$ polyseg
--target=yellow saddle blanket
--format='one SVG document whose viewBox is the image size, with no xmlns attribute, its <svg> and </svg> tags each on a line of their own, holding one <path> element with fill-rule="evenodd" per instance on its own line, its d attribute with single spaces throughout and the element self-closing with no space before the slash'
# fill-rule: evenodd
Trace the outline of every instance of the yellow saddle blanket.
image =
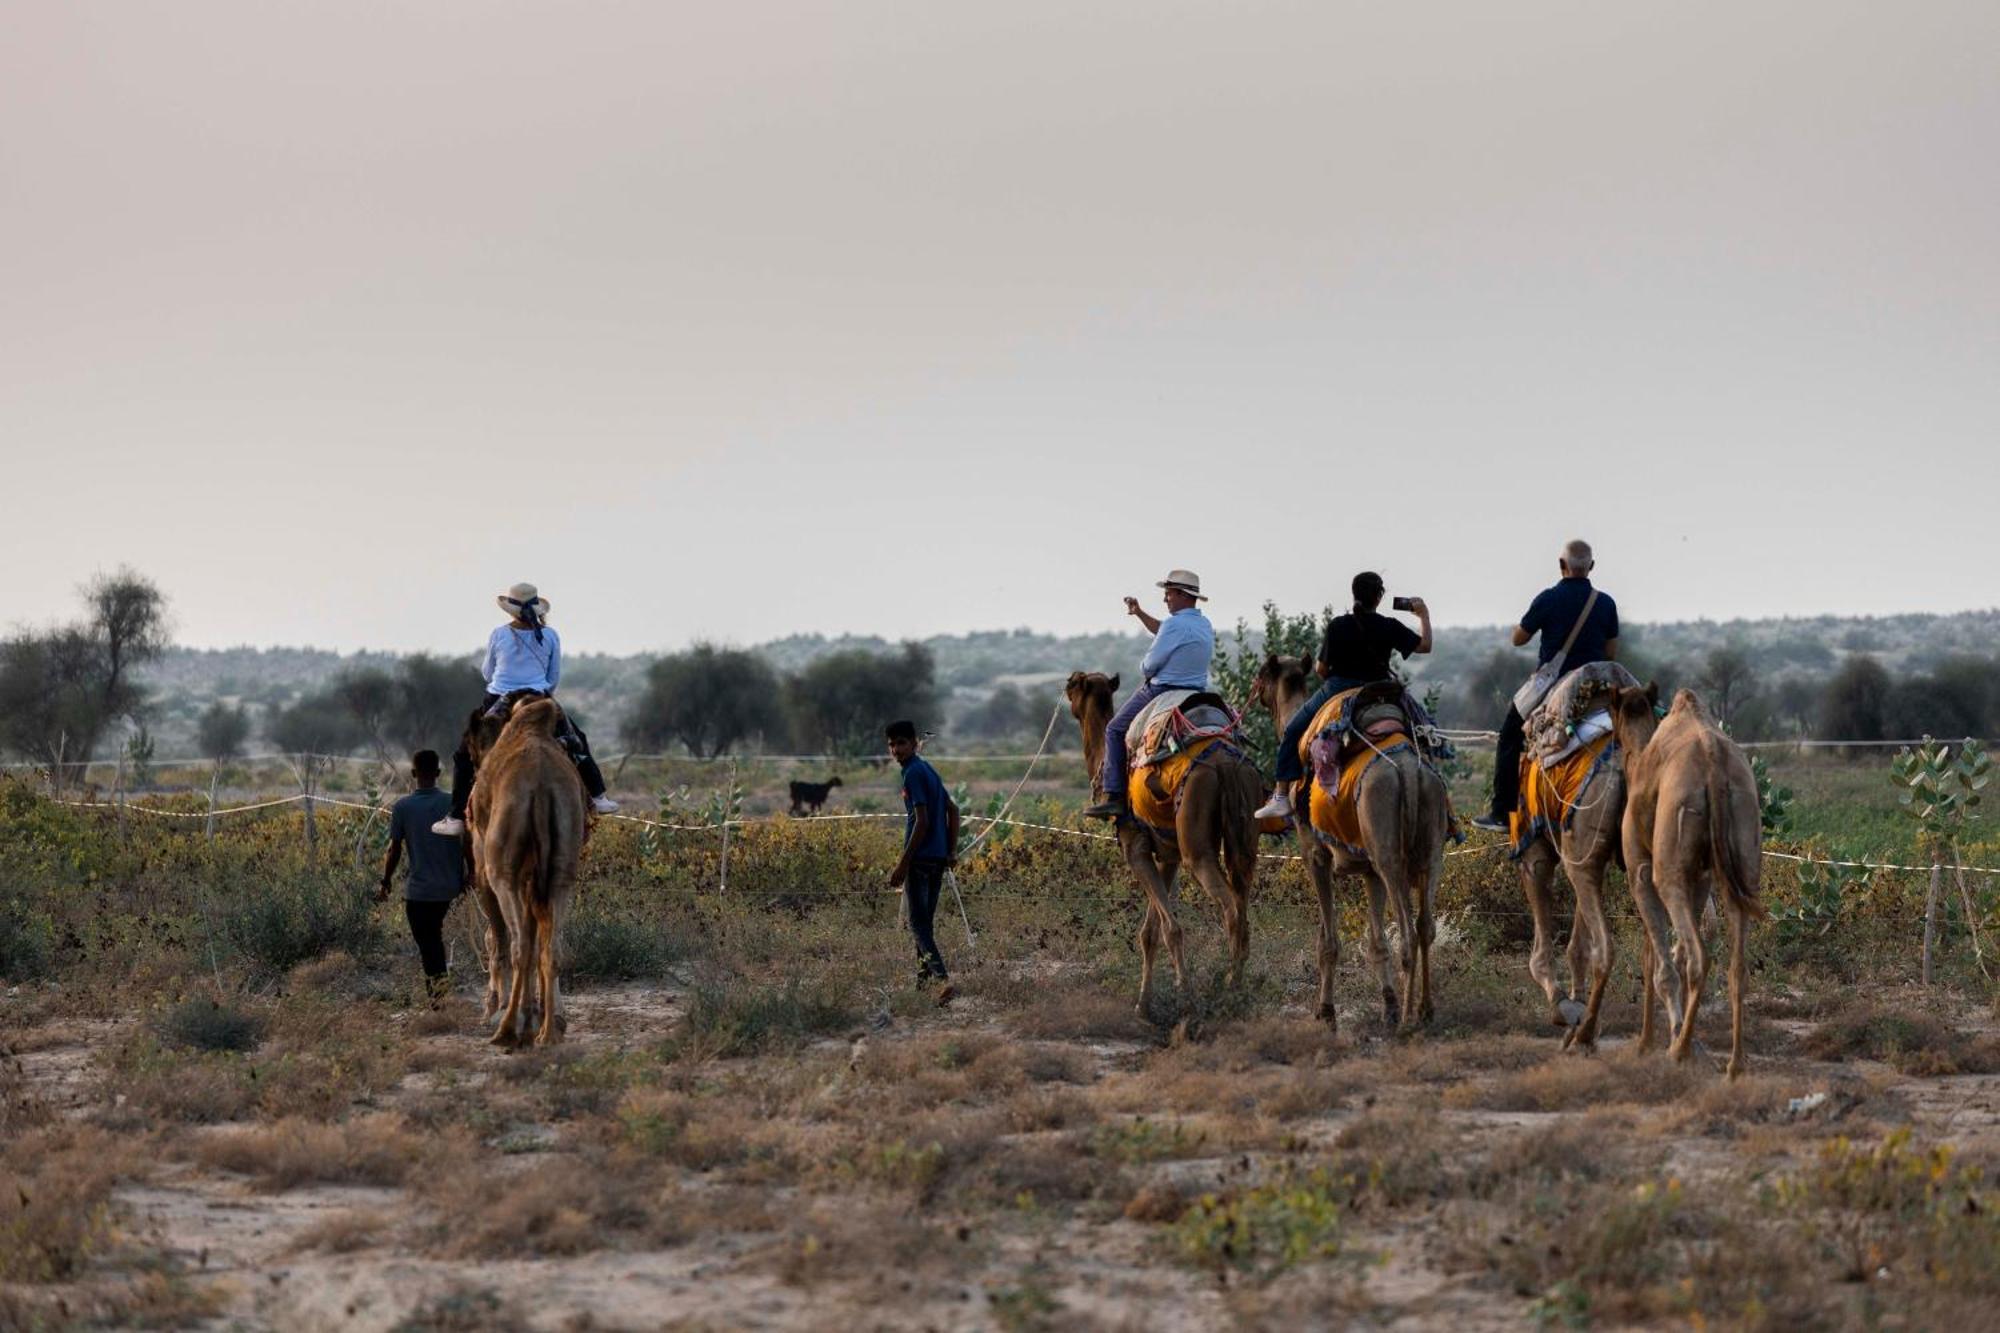
<svg viewBox="0 0 2000 1333">
<path fill-rule="evenodd" d="M 1128 804 L 1133 816 L 1143 823 L 1166 830 L 1175 826 L 1180 792 L 1197 759 L 1209 749 L 1220 742 L 1221 738 L 1211 737 L 1194 741 L 1176 753 L 1145 768 L 1134 771 L 1128 781 Z"/>
<path fill-rule="evenodd" d="M 1371 767 L 1389 754 L 1411 747 L 1408 735 L 1396 733 L 1375 740 L 1372 746 L 1357 744 L 1357 751 L 1349 755 L 1341 767 L 1336 788 L 1331 793 L 1316 779 L 1311 782 L 1309 816 L 1312 827 L 1322 840 L 1336 845 L 1351 855 L 1365 859 L 1358 808 L 1358 793 L 1362 779 Z"/>
<path fill-rule="evenodd" d="M 1615 737 L 1609 733 L 1596 737 L 1551 767 L 1545 768 L 1530 756 L 1522 757 L 1521 802 L 1510 818 L 1510 834 L 1516 856 L 1533 839 L 1543 833 L 1558 831 L 1568 826 L 1576 806 L 1585 802 L 1587 788 L 1605 761 L 1606 751 L 1615 744 Z"/>
</svg>

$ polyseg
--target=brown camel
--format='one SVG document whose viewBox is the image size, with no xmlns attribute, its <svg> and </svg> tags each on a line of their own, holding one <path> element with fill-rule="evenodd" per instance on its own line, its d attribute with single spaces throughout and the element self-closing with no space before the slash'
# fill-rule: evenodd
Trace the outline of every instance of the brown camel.
<svg viewBox="0 0 2000 1333">
<path fill-rule="evenodd" d="M 505 998 L 493 1043 L 504 1046 L 519 1044 L 535 1025 L 534 1044 L 543 1045 L 561 1040 L 563 1028 L 556 963 L 558 936 L 574 883 L 580 853 L 589 830 L 588 809 L 581 778 L 555 735 L 561 719 L 560 706 L 550 699 L 537 697 L 516 704 L 491 744 L 473 750 L 479 773 L 467 812 L 468 831 L 474 850 L 476 891 L 488 921 L 489 965 L 488 1009 L 498 1002 L 504 982 Z M 488 724 L 476 723 L 472 731 L 483 741 Z M 530 1016 L 539 1011 L 538 1027 Z"/>
<path fill-rule="evenodd" d="M 1138 936 L 1142 965 L 1139 1013 L 1148 1018 L 1156 949 L 1164 942 L 1174 971 L 1183 1015 L 1191 1012 L 1192 995 L 1185 966 L 1183 932 L 1176 918 L 1178 871 L 1184 862 L 1220 909 L 1230 946 L 1229 985 L 1240 983 L 1249 947 L 1248 909 L 1256 870 L 1257 834 L 1254 812 L 1262 797 L 1261 778 L 1255 766 L 1232 751 L 1216 750 L 1190 768 L 1180 791 L 1174 830 L 1167 832 L 1128 818 L 1119 821 L 1117 836 L 1124 858 L 1147 895 L 1147 911 Z M 1107 726 L 1119 677 L 1075 671 L 1065 688 L 1072 715 L 1080 722 L 1094 799 L 1102 797 L 1100 773 Z M 1144 772 L 1136 771 L 1132 783 L 1144 781 Z"/>
<path fill-rule="evenodd" d="M 1607 869 L 1620 854 L 1620 826 L 1626 807 L 1627 782 L 1624 769 L 1613 759 L 1595 772 L 1564 817 L 1529 842 L 1519 856 L 1518 867 L 1534 926 L 1528 969 L 1549 1000 L 1551 1024 L 1567 1029 L 1564 1049 L 1594 1050 L 1601 1010 L 1614 958 L 1614 946 L 1604 904 L 1603 887 Z M 1571 989 L 1586 996 L 1582 1003 L 1565 993 L 1554 968 L 1552 882 L 1559 861 L 1573 890 L 1576 906 L 1566 955 Z M 1532 764 L 1522 782 L 1549 782 L 1539 766 Z M 1561 806 L 1560 799 L 1551 797 L 1550 806 Z"/>
<path fill-rule="evenodd" d="M 1761 809 L 1754 773 L 1740 748 L 1723 734 L 1693 691 L 1679 690 L 1664 721 L 1655 719 L 1656 688 L 1617 690 L 1611 708 L 1629 794 L 1622 824 L 1623 847 L 1634 897 L 1646 931 L 1641 1051 L 1652 1048 L 1654 993 L 1664 996 L 1671 1032 L 1669 1052 L 1679 1062 L 1691 1055 L 1696 1013 L 1709 968 L 1698 921 L 1710 897 L 1724 910 L 1730 933 L 1729 991 L 1732 1029 L 1727 1075 L 1735 1078 L 1743 1068 L 1743 1000 L 1746 983 L 1745 943 L 1749 920 L 1767 915 L 1760 899 Z"/>
<path fill-rule="evenodd" d="M 1300 783 L 1293 799 L 1307 871 L 1319 901 L 1319 1018 L 1337 1029 L 1332 979 L 1339 960 L 1338 920 L 1333 900 L 1334 875 L 1360 875 L 1366 883 L 1370 915 L 1368 951 L 1380 981 L 1385 1020 L 1398 1028 L 1434 1019 L 1429 953 L 1435 937 L 1434 904 L 1449 822 L 1447 794 L 1441 777 L 1412 748 L 1389 752 L 1362 775 L 1357 794 L 1363 857 L 1327 843 L 1309 827 L 1310 776 Z M 1280 733 L 1310 693 L 1305 659 L 1271 654 L 1253 677 L 1251 699 L 1269 710 Z M 1401 1002 L 1390 971 L 1384 905 L 1393 905 L 1398 927 L 1402 981 Z"/>
</svg>

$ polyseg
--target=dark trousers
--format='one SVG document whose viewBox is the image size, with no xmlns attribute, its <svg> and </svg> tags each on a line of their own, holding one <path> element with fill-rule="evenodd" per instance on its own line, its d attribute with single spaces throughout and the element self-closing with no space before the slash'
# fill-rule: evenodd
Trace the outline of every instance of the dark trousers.
<svg viewBox="0 0 2000 1333">
<path fill-rule="evenodd" d="M 1503 820 L 1516 809 L 1520 799 L 1520 764 L 1525 742 L 1524 721 L 1516 708 L 1510 705 L 1497 739 L 1493 791 L 1492 813 Z"/>
<path fill-rule="evenodd" d="M 921 859 L 912 862 L 905 886 L 905 895 L 911 931 L 916 942 L 920 963 L 919 976 L 946 979 L 948 975 L 944 961 L 935 940 L 933 925 L 947 863 L 941 860 Z"/>
<path fill-rule="evenodd" d="M 426 977 L 434 980 L 444 977 L 448 970 L 448 957 L 443 935 L 444 922 L 452 904 L 448 901 L 439 902 L 406 900 L 406 914 L 412 935 L 418 947 Z"/>
<path fill-rule="evenodd" d="M 606 788 L 605 781 L 596 762 L 590 753 L 587 737 L 573 722 L 565 711 L 557 737 L 576 765 L 590 797 L 602 796 Z M 451 814 L 458 818 L 464 818 L 475 778 L 474 764 L 463 741 L 453 755 L 453 780 L 451 796 Z M 501 696 L 488 694 L 483 698 L 482 709 L 491 707 Z"/>
</svg>

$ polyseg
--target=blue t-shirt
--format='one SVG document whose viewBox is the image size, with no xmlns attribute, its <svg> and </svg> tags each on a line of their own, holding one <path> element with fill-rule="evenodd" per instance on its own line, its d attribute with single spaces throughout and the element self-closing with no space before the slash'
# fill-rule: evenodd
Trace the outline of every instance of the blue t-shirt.
<svg viewBox="0 0 2000 1333">
<path fill-rule="evenodd" d="M 923 843 L 910 848 L 913 860 L 945 860 L 952 854 L 947 814 L 948 797 L 941 779 L 933 767 L 919 756 L 914 756 L 902 769 L 902 796 L 906 809 L 906 847 L 916 830 L 915 810 L 924 807 L 929 822 Z"/>
<path fill-rule="evenodd" d="M 1538 664 L 1547 663 L 1561 649 L 1593 589 L 1588 578 L 1566 578 L 1537 595 L 1520 621 L 1521 630 L 1539 635 Z M 1610 595 L 1599 593 L 1588 623 L 1580 630 L 1563 666 L 1564 671 L 1606 660 L 1606 644 L 1620 635 L 1616 604 Z"/>
<path fill-rule="evenodd" d="M 451 795 L 435 787 L 420 789 L 398 800 L 391 810 L 390 839 L 404 841 L 408 871 L 404 898 L 416 902 L 450 902 L 458 895 L 463 885 L 463 858 L 460 837 L 435 834 L 431 825 L 450 814 Z"/>
<path fill-rule="evenodd" d="M 1141 664 L 1141 673 L 1146 682 L 1164 687 L 1206 690 L 1209 685 L 1209 672 L 1215 644 L 1213 627 L 1205 615 L 1196 608 L 1184 608 L 1161 621 L 1154 642 Z"/>
</svg>

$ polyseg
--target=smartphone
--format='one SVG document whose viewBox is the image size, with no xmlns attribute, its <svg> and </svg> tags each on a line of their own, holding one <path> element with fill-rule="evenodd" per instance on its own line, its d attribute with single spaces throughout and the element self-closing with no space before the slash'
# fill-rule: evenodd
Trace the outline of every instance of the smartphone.
<svg viewBox="0 0 2000 1333">
<path fill-rule="evenodd" d="M 1397 596 L 1392 599 L 1392 609 L 1402 612 L 1408 612 L 1413 609 L 1411 599 L 1407 597 Z"/>
</svg>

